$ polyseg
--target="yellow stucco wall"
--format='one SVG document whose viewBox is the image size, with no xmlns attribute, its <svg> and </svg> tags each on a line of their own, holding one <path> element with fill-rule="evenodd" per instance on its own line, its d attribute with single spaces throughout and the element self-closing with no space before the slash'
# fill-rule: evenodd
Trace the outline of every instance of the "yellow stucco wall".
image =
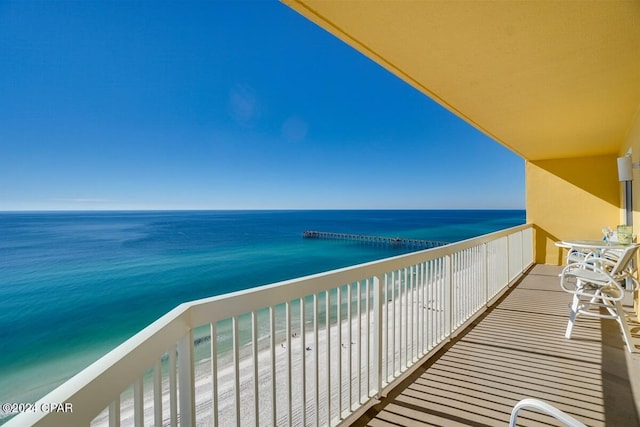
<svg viewBox="0 0 640 427">
<path fill-rule="evenodd" d="M 620 223 L 620 184 L 617 177 L 616 155 L 606 156 L 530 161 L 526 163 L 526 202 L 527 222 L 535 224 L 535 258 L 537 263 L 562 265 L 563 254 L 554 244 L 557 240 L 568 239 L 602 239 L 601 229 L 606 226 L 614 227 Z"/>
</svg>

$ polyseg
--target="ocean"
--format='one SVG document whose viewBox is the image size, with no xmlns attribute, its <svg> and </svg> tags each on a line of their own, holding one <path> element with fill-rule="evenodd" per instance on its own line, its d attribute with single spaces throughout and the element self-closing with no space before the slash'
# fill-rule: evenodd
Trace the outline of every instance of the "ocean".
<svg viewBox="0 0 640 427">
<path fill-rule="evenodd" d="M 454 242 L 525 223 L 524 210 L 403 210 L 317 211 L 206 211 L 0 212 L 0 402 L 33 402 L 180 303 L 397 255 L 408 252 L 408 248 L 377 246 L 347 241 L 302 239 L 303 230 L 311 230 Z"/>
</svg>

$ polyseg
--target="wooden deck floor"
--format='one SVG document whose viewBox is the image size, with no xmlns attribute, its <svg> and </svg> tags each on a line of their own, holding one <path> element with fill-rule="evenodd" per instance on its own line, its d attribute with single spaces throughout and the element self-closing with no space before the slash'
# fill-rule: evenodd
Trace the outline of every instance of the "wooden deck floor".
<svg viewBox="0 0 640 427">
<path fill-rule="evenodd" d="M 640 426 L 637 407 L 640 394 L 640 345 L 635 345 L 637 353 L 631 354 L 625 351 L 619 329 L 614 321 L 578 317 L 572 340 L 564 339 L 570 295 L 561 291 L 558 277 L 559 267 L 537 265 L 489 311 L 461 334 L 352 425 L 366 426 L 506 426 L 513 406 L 521 399 L 531 397 L 542 399 L 563 410 L 590 426 Z M 555 421 L 534 412 L 521 412 L 520 425 L 559 425 Z M 634 344 L 640 344 L 640 324 L 631 324 Z"/>
</svg>

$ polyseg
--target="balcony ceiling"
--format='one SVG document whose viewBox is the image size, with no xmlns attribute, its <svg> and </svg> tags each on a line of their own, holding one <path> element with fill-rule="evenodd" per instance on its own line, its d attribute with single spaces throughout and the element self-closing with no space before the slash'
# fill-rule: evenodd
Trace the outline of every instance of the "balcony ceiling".
<svg viewBox="0 0 640 427">
<path fill-rule="evenodd" d="M 483 2 L 454 1 L 282 0 L 288 5 L 372 59 L 501 143 L 528 160 L 601 155 L 619 152 L 640 108 L 640 1 L 522 2 L 500 1 Z"/>
</svg>

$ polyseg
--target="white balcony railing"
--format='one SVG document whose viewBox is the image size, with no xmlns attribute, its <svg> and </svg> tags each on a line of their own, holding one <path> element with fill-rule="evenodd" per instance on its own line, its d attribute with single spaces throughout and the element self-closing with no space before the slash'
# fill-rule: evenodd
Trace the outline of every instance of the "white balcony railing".
<svg viewBox="0 0 640 427">
<path fill-rule="evenodd" d="M 454 244 L 229 294 L 181 304 L 40 400 L 35 406 L 35 412 L 27 412 L 9 421 L 8 426 L 149 425 L 334 425 L 366 409 L 448 340 L 533 263 L 533 231 L 531 225 L 524 225 Z"/>
</svg>

